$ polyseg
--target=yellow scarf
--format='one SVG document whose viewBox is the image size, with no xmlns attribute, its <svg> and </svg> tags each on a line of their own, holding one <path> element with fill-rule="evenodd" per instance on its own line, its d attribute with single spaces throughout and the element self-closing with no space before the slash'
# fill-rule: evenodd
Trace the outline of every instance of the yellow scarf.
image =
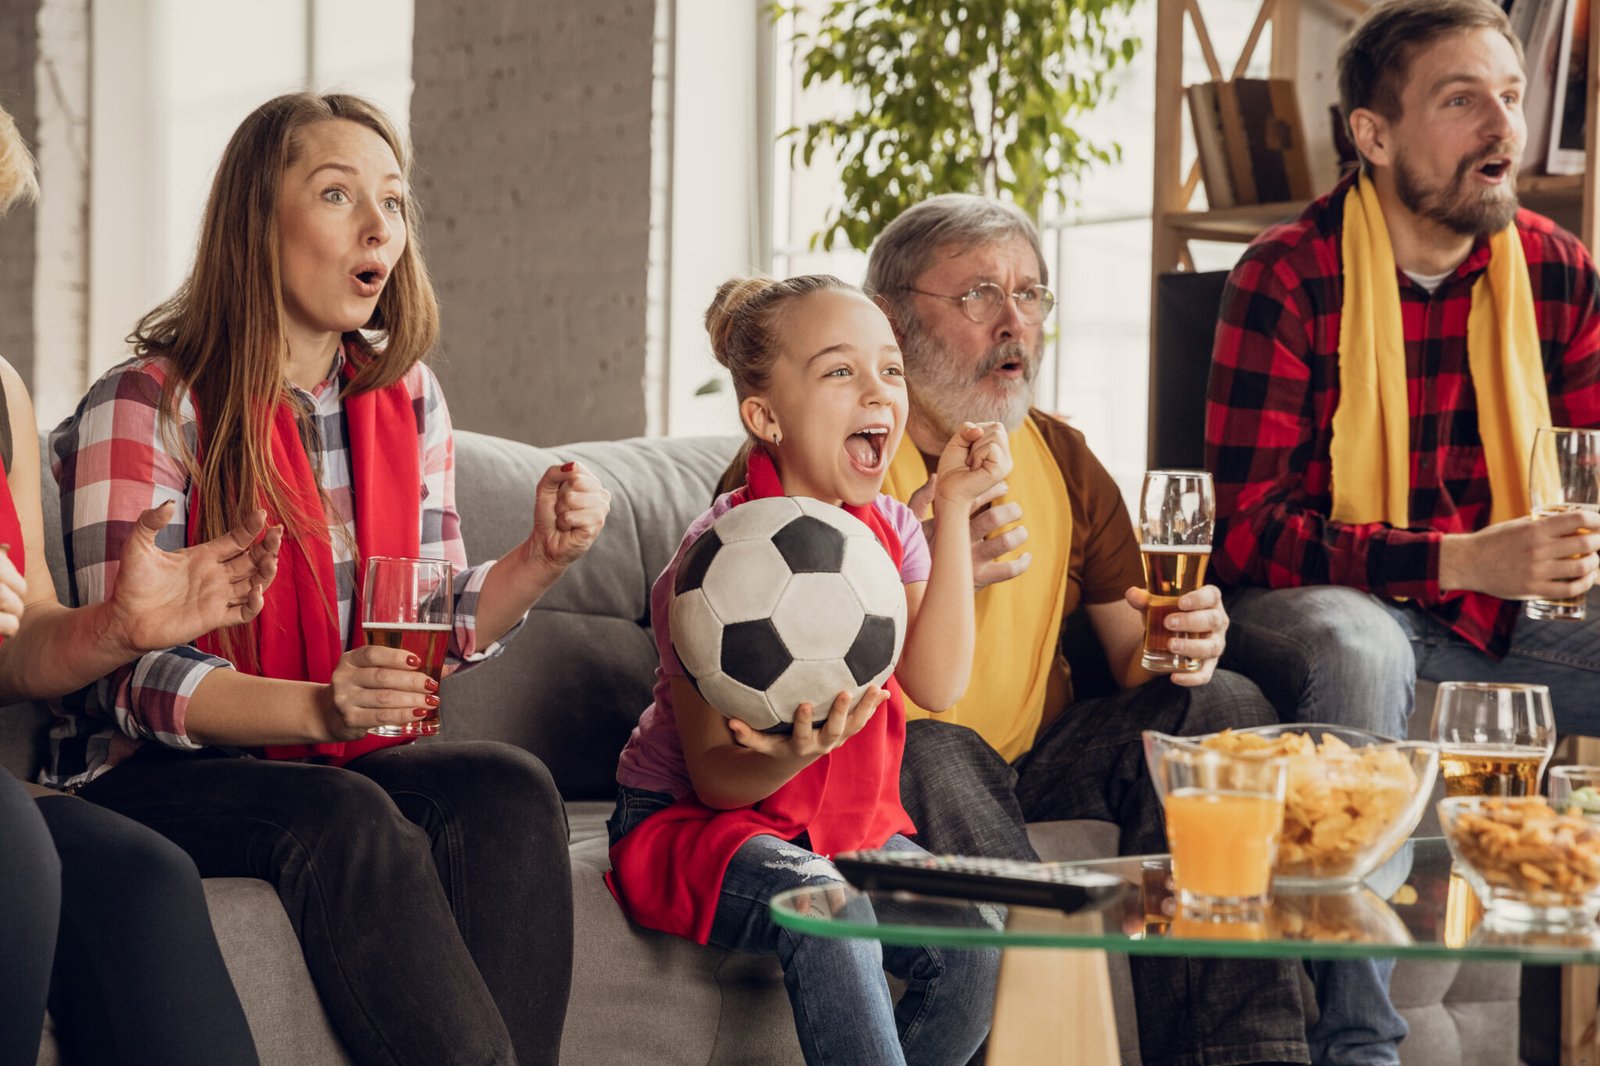
<svg viewBox="0 0 1600 1066">
<path fill-rule="evenodd" d="M 1024 753 L 1032 744 L 1042 718 L 1048 682 L 1057 653 L 1071 541 L 1072 516 L 1063 476 L 1039 429 L 1030 417 L 1010 439 L 1014 465 L 1006 480 L 1010 490 L 994 504 L 1020 500 L 1033 564 L 1019 577 L 984 588 L 975 594 L 976 644 L 970 684 L 962 700 L 937 717 L 973 728 L 1009 762 Z M 925 483 L 929 475 L 924 458 L 907 436 L 892 460 L 883 491 L 903 502 Z M 905 701 L 908 719 L 930 716 L 908 697 Z"/>
<path fill-rule="evenodd" d="M 1333 417 L 1330 450 L 1333 520 L 1357 524 L 1380 522 L 1403 528 L 1409 526 L 1410 415 L 1404 335 L 1392 248 L 1376 190 L 1364 174 L 1345 197 L 1342 245 L 1344 283 L 1338 354 L 1340 398 Z M 1522 244 L 1514 223 L 1490 237 L 1490 263 L 1472 290 L 1467 333 L 1469 365 L 1492 498 L 1491 523 L 1529 513 L 1528 466 L 1536 428 L 1552 424 L 1532 295 Z"/>
</svg>

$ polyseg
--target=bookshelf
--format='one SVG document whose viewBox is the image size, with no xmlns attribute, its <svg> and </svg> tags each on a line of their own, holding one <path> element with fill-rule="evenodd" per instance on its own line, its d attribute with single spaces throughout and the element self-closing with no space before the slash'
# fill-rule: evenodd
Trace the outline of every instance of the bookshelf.
<svg viewBox="0 0 1600 1066">
<path fill-rule="evenodd" d="M 1260 204 L 1216 210 L 1195 209 L 1193 205 L 1201 184 L 1198 160 L 1183 157 L 1185 115 L 1184 48 L 1191 34 L 1212 81 L 1242 77 L 1265 37 L 1270 43 L 1270 77 L 1296 80 L 1302 0 L 1262 0 L 1240 55 L 1231 67 L 1224 67 L 1215 49 L 1198 0 L 1157 0 L 1155 115 L 1155 158 L 1152 249 L 1152 309 L 1156 276 L 1167 271 L 1195 269 L 1189 246 L 1191 241 L 1247 243 L 1268 225 L 1300 213 L 1305 202 Z M 1600 259 L 1600 166 L 1595 165 L 1600 116 L 1592 116 L 1586 127 L 1585 175 L 1529 175 L 1519 179 L 1519 191 L 1535 210 L 1551 203 L 1574 205 L 1581 201 L 1580 238 Z M 1600 91 L 1600 3 L 1588 4 L 1589 28 L 1588 99 L 1595 102 Z M 1368 6 L 1363 0 L 1317 0 L 1336 14 L 1357 18 Z M 1316 138 L 1327 123 L 1308 123 L 1307 134 Z M 1324 111 L 1319 105 L 1310 112 L 1317 117 Z"/>
</svg>

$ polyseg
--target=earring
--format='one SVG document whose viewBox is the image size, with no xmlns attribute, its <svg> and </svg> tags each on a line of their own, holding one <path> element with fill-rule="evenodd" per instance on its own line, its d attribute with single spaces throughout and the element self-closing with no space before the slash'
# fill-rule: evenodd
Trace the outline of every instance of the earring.
<svg viewBox="0 0 1600 1066">
<path fill-rule="evenodd" d="M 777 445 L 781 444 L 781 434 L 775 430 L 771 437 L 773 445 Z"/>
</svg>

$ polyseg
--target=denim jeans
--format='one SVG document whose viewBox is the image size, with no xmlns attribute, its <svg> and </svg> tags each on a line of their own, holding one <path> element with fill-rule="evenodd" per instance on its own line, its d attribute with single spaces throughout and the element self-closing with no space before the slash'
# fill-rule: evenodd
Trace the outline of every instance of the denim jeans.
<svg viewBox="0 0 1600 1066">
<path fill-rule="evenodd" d="M 902 771 L 902 799 L 919 831 L 919 842 L 930 851 L 1036 860 L 1024 822 L 1063 819 L 1095 819 L 1119 825 L 1121 854 L 1145 854 L 1166 851 L 1164 819 L 1145 765 L 1140 734 L 1145 728 L 1187 736 L 1277 721 L 1271 708 L 1252 684 L 1237 676 L 1220 671 L 1209 685 L 1189 690 L 1162 678 L 1103 698 L 1077 701 L 1040 736 L 1030 751 L 1010 766 L 971 729 L 933 719 L 910 722 Z M 1130 959 L 1143 1061 L 1164 1066 L 1233 1066 L 1252 1062 L 1309 1062 L 1298 968 L 1286 961 L 1135 957 Z"/>
<path fill-rule="evenodd" d="M 772 896 L 791 887 L 844 885 L 832 863 L 804 847 L 805 837 L 793 843 L 765 834 L 749 841 L 734 854 L 725 874 L 709 942 L 743 953 L 776 955 L 782 967 L 803 1054 L 808 1064 L 914 1064 L 962 1066 L 987 1036 L 998 972 L 998 950 L 889 945 L 871 939 L 809 936 L 781 928 L 772 921 L 769 908 Z M 672 798 L 664 794 L 623 787 L 609 830 L 613 844 Z M 856 922 L 916 922 L 917 905 L 880 899 L 876 911 L 866 897 L 858 897 L 848 905 Z M 897 1004 L 892 1001 L 884 971 L 904 980 L 908 986 Z M 898 834 L 885 844 L 885 850 L 922 850 Z M 984 914 L 975 908 L 969 914 L 974 925 L 984 923 Z"/>
<path fill-rule="evenodd" d="M 547 771 L 531 754 L 509 745 L 481 742 L 390 746 L 342 767 L 151 749 L 105 773 L 83 789 L 82 796 L 147 824 L 188 852 L 203 876 L 257 877 L 273 883 L 297 934 L 313 981 L 342 1044 L 358 1064 L 552 1064 L 557 1061 L 571 972 L 573 915 L 564 808 Z"/>
<path fill-rule="evenodd" d="M 1402 738 L 1407 735 L 1416 679 L 1540 683 L 1549 687 L 1559 733 L 1600 733 L 1600 586 L 1587 593 L 1587 619 L 1581 622 L 1519 618 L 1508 654 L 1501 662 L 1492 659 L 1417 608 L 1339 586 L 1310 586 L 1291 590 L 1239 589 L 1229 593 L 1230 632 L 1223 664 L 1255 680 L 1285 720 L 1351 725 Z"/>
</svg>

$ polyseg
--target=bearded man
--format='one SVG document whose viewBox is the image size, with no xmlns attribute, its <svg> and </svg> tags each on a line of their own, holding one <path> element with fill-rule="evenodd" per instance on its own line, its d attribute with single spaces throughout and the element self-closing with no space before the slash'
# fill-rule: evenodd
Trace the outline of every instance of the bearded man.
<svg viewBox="0 0 1600 1066">
<path fill-rule="evenodd" d="M 940 852 L 1035 860 L 1023 821 L 1098 819 L 1119 825 L 1121 854 L 1142 854 L 1167 850 L 1160 806 L 1146 772 L 1140 734 L 1144 728 L 1189 735 L 1277 721 L 1272 708 L 1249 681 L 1215 669 L 1228 623 L 1219 591 L 1211 585 L 1185 595 L 1170 620 L 1173 652 L 1202 661 L 1200 671 L 1158 679 L 1140 666 L 1146 608 L 1139 545 L 1118 488 L 1075 428 L 1029 406 L 1042 355 L 1043 320 L 1054 304 L 1036 230 L 1027 216 L 1010 206 L 972 196 L 947 194 L 912 207 L 887 227 L 872 249 L 865 286 L 888 314 L 905 358 L 911 417 L 884 489 L 926 515 L 940 446 L 964 420 L 1001 421 L 1009 430 L 1015 467 L 1005 483 L 979 502 L 973 516 L 977 644 L 970 687 L 957 705 L 930 721 L 909 702 L 901 797 L 925 847 Z M 1309 1061 L 1297 972 L 1285 962 L 1131 958 L 1143 1061 L 1177 1065 Z M 1115 680 L 1112 694 L 1076 700 L 1062 645 L 1063 623 L 1081 607 Z"/>
<path fill-rule="evenodd" d="M 1243 587 L 1229 595 L 1237 636 L 1229 664 L 1255 679 L 1287 718 L 1355 725 L 1405 737 L 1417 679 L 1531 682 L 1549 685 L 1557 724 L 1564 731 L 1600 731 L 1600 598 L 1594 591 L 1600 521 L 1593 494 L 1572 513 L 1530 519 L 1529 460 L 1536 427 L 1600 425 L 1600 306 L 1593 262 L 1580 242 L 1547 219 L 1519 208 L 1515 185 L 1527 131 L 1521 104 L 1526 86 L 1522 50 L 1499 6 L 1489 0 L 1390 0 L 1371 9 L 1340 50 L 1340 103 L 1363 164 L 1296 220 L 1261 234 L 1229 276 L 1215 342 L 1206 435 L 1218 506 L 1213 572 Z M 1586 596 L 1588 621 L 1532 620 L 1518 601 Z"/>
</svg>

